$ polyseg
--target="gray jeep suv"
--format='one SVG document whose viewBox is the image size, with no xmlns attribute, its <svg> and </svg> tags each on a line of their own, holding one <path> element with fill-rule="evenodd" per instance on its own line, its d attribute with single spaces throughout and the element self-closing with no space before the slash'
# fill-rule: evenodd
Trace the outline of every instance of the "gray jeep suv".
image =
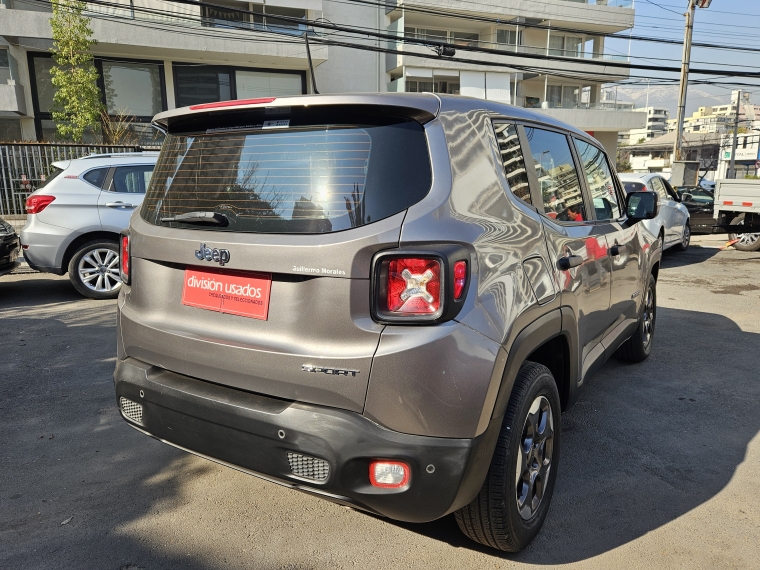
<svg viewBox="0 0 760 570">
<path fill-rule="evenodd" d="M 114 377 L 118 408 L 131 426 L 166 443 L 279 484 L 397 520 L 424 523 L 454 512 L 460 528 L 475 541 L 510 552 L 524 548 L 539 531 L 550 504 L 560 456 L 561 412 L 571 406 L 585 380 L 613 353 L 628 361 L 643 361 L 652 349 L 660 242 L 638 222 L 657 215 L 652 193 L 630 193 L 626 199 L 603 147 L 587 134 L 539 114 L 495 102 L 433 94 L 303 96 L 204 104 L 158 114 L 153 123 L 167 135 L 142 207 L 120 240 L 123 285 L 118 302 L 118 357 Z"/>
</svg>

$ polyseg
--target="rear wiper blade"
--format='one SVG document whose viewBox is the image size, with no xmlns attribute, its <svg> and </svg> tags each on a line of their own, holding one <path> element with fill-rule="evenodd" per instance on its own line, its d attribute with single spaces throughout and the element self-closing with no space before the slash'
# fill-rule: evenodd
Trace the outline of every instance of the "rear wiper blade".
<svg viewBox="0 0 760 570">
<path fill-rule="evenodd" d="M 171 217 L 160 218 L 162 222 L 174 222 L 205 224 L 224 226 L 229 225 L 229 218 L 225 215 L 217 212 L 205 211 L 198 211 L 196 212 L 190 212 Z"/>
</svg>

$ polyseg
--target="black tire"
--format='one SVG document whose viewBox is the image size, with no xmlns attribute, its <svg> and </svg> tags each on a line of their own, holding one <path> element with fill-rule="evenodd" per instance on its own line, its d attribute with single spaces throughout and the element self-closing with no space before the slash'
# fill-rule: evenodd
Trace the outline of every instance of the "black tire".
<svg viewBox="0 0 760 570">
<path fill-rule="evenodd" d="M 737 250 L 751 252 L 760 250 L 760 234 L 733 234 L 729 234 L 729 241 L 742 238 L 742 236 L 746 236 L 746 239 L 736 243 L 732 246 Z M 732 220 L 731 225 L 738 225 L 744 223 L 745 215 L 741 214 Z"/>
<path fill-rule="evenodd" d="M 548 512 L 555 483 L 560 453 L 560 401 L 556 383 L 551 373 L 545 366 L 527 361 L 519 371 L 506 411 L 496 447 L 486 479 L 480 492 L 472 502 L 455 513 L 456 522 L 463 533 L 478 543 L 508 552 L 518 552 L 527 546 L 539 532 Z M 519 479 L 521 492 L 525 492 L 526 497 L 538 498 L 538 503 L 530 507 L 526 498 L 524 505 L 530 510 L 520 512 L 517 479 L 518 459 L 521 466 L 531 465 L 539 466 L 538 475 L 532 480 L 541 481 L 539 498 L 538 487 L 525 489 L 522 485 L 523 478 Z M 531 441 L 539 443 L 526 454 L 522 453 L 523 443 L 535 424 L 540 426 L 543 421 L 545 439 L 541 440 L 541 430 L 532 431 L 540 435 Z M 539 402 L 538 415 L 532 414 L 537 423 L 529 422 L 529 413 L 535 402 Z M 552 436 L 548 437 L 550 417 Z M 533 474 L 533 470 L 525 469 L 524 473 Z M 540 407 L 548 402 L 548 409 Z"/>
<path fill-rule="evenodd" d="M 684 233 L 681 242 L 674 246 L 674 250 L 683 252 L 687 250 L 689 246 L 690 242 L 691 234 L 690 224 L 687 222 L 684 227 Z"/>
<path fill-rule="evenodd" d="M 68 270 L 70 280 L 75 289 L 83 296 L 99 300 L 116 298 L 121 288 L 121 282 L 118 277 L 119 263 L 119 250 L 117 241 L 101 240 L 86 243 L 80 247 L 72 257 L 69 263 Z M 98 261 L 108 262 L 105 271 L 99 271 L 98 266 L 105 266 Z M 90 278 L 85 277 L 80 269 L 87 270 L 92 269 L 89 274 Z M 113 257 L 106 252 L 115 253 L 115 266 Z"/>
<path fill-rule="evenodd" d="M 656 281 L 651 274 L 644 294 L 641 312 L 636 330 L 632 336 L 619 347 L 615 354 L 618 359 L 629 362 L 636 363 L 644 361 L 650 355 L 654 338 L 656 319 Z"/>
</svg>

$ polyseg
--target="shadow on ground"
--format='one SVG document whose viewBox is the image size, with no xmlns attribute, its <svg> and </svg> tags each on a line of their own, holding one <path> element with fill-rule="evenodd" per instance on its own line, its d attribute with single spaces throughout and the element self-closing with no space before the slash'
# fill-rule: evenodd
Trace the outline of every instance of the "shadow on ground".
<svg viewBox="0 0 760 570">
<path fill-rule="evenodd" d="M 219 567 L 200 546 L 179 556 L 171 546 L 140 538 L 140 532 L 124 532 L 136 522 L 184 502 L 201 503 L 203 495 L 185 493 L 188 478 L 199 476 L 212 467 L 130 430 L 117 414 L 111 379 L 114 364 L 115 303 L 82 300 L 63 279 L 40 284 L 31 292 L 31 278 L 13 283 L 0 282 L 0 432 L 0 481 L 0 568 L 177 568 L 198 569 Z M 760 431 L 760 415 L 750 412 L 760 400 L 760 384 L 756 380 L 760 335 L 741 331 L 733 321 L 719 315 L 672 309 L 659 309 L 656 343 L 651 359 L 637 366 L 610 362 L 587 384 L 577 404 L 562 417 L 563 453 L 552 507 L 542 532 L 528 549 L 518 555 L 506 555 L 478 546 L 460 535 L 452 516 L 426 525 L 395 524 L 407 532 L 419 534 L 449 545 L 515 561 L 551 565 L 586 560 L 634 540 L 674 520 L 711 499 L 726 487 L 745 455 L 748 442 Z M 315 529 L 294 524 L 287 542 L 297 549 Z M 225 550 L 230 530 L 221 519 L 207 530 Z M 304 550 L 302 562 L 288 567 L 314 567 L 314 559 Z M 379 532 L 388 521 L 370 520 Z M 686 352 L 683 331 L 692 331 Z M 324 545 L 329 552 L 329 520 Z M 255 540 L 266 542 L 269 537 L 260 534 Z M 275 504 L 268 513 L 279 512 Z M 62 309 L 53 305 L 71 303 Z"/>
<path fill-rule="evenodd" d="M 518 561 L 542 564 L 560 564 L 584 560 L 624 545 L 672 521 L 709 500 L 726 487 L 745 455 L 748 443 L 760 432 L 760 415 L 751 413 L 760 399 L 760 384 L 757 380 L 757 355 L 760 348 L 760 335 L 744 332 L 732 321 L 718 314 L 659 308 L 656 343 L 651 357 L 641 365 L 630 365 L 611 360 L 589 382 L 575 406 L 562 416 L 563 451 L 552 506 L 539 537 L 522 553 L 502 556 Z M 461 536 L 452 515 L 427 525 L 399 525 L 456 547 L 471 548 L 494 554 Z M 693 331 L 685 352 L 684 331 Z"/>
<path fill-rule="evenodd" d="M 713 257 L 721 253 L 721 249 L 713 248 L 691 246 L 685 251 L 677 251 L 671 248 L 663 252 L 661 264 L 663 268 L 675 268 L 698 264 L 709 260 Z"/>
</svg>

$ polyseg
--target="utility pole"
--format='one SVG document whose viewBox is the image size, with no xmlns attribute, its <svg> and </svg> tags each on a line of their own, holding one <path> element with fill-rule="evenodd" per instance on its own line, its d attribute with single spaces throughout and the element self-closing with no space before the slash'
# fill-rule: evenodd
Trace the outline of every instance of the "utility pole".
<svg viewBox="0 0 760 570">
<path fill-rule="evenodd" d="M 736 179 L 735 164 L 735 159 L 738 143 L 738 134 L 740 110 L 742 95 L 742 91 L 739 89 L 737 97 L 737 106 L 735 115 L 733 139 L 732 142 L 732 147 L 730 163 L 727 175 L 727 178 L 732 179 Z"/>
<path fill-rule="evenodd" d="M 695 10 L 695 0 L 689 0 L 689 4 L 685 15 L 686 21 L 680 82 L 680 90 L 677 117 L 676 139 L 674 145 L 674 160 L 677 161 L 681 160 L 681 154 L 686 100 L 691 51 L 693 29 Z"/>
</svg>

